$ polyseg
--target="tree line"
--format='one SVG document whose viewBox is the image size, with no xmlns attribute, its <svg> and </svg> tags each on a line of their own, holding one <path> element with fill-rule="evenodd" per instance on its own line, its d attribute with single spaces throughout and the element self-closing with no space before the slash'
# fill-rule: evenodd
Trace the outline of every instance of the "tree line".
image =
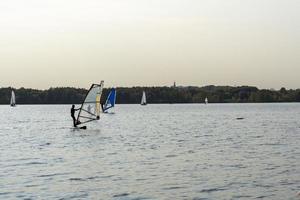
<svg viewBox="0 0 300 200">
<path fill-rule="evenodd" d="M 294 89 L 296 90 L 282 88 L 279 90 L 258 89 L 257 87 L 247 86 L 232 87 L 230 86 L 217 86 L 209 85 L 211 86 L 197 87 L 130 87 L 121 87 L 117 88 L 117 93 L 116 104 L 137 104 L 141 102 L 142 91 L 146 91 L 147 99 L 147 103 L 204 103 L 204 99 L 207 97 L 210 103 L 241 103 L 276 102 L 300 102 L 300 89 Z M 50 88 L 46 90 L 28 89 L 22 88 L 16 89 L 8 87 L 6 88 L 0 88 L 0 104 L 9 104 L 12 90 L 15 92 L 17 104 L 80 104 L 83 100 L 88 90 L 83 88 L 62 87 Z M 107 96 L 111 88 L 105 88 L 100 102 L 104 103 Z"/>
</svg>

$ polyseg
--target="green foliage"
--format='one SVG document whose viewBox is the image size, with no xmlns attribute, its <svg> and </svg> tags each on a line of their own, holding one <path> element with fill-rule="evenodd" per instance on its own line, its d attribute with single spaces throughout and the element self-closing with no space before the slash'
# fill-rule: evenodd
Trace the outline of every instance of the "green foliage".
<svg viewBox="0 0 300 200">
<path fill-rule="evenodd" d="M 73 104 L 80 103 L 83 99 L 87 91 L 86 89 L 66 88 L 51 88 L 47 90 L 43 90 L 27 89 L 23 88 L 17 89 L 9 88 L 1 88 L 0 91 L 0 104 L 9 104 L 10 100 L 11 92 L 12 89 L 15 91 L 17 104 Z"/>
<path fill-rule="evenodd" d="M 142 91 L 146 91 L 148 103 L 204 103 L 205 98 L 207 97 L 210 103 L 220 103 L 265 102 L 300 102 L 300 89 L 294 90 L 287 90 L 283 87 L 278 91 L 264 89 L 260 90 L 256 87 L 244 86 L 237 87 L 225 86 L 216 86 L 211 85 L 203 87 L 134 87 L 130 88 L 122 87 L 117 88 L 117 104 L 139 104 L 141 100 Z M 78 104 L 82 102 L 86 94 L 87 90 L 83 89 L 67 87 L 62 87 L 58 88 L 50 88 L 46 90 L 27 89 L 23 88 L 18 89 L 8 88 L 0 88 L 0 104 L 9 104 L 10 100 L 11 90 L 15 90 L 17 104 Z M 105 88 L 102 97 L 101 101 L 103 104 L 111 88 Z"/>
</svg>

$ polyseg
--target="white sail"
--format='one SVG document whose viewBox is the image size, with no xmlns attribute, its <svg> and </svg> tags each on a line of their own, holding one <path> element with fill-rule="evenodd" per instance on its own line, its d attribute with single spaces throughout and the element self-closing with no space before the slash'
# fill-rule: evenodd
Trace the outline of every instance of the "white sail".
<svg viewBox="0 0 300 200">
<path fill-rule="evenodd" d="M 147 104 L 146 99 L 146 94 L 144 90 L 143 93 L 141 101 L 141 105 L 146 105 Z"/>
<path fill-rule="evenodd" d="M 101 106 L 100 101 L 102 93 L 104 82 L 102 80 L 100 84 L 92 84 L 83 102 L 79 111 L 77 119 L 77 123 L 80 124 L 87 123 L 95 120 L 99 120 L 100 118 L 100 114 Z"/>
<path fill-rule="evenodd" d="M 208 104 L 208 98 L 206 96 L 205 100 L 205 104 Z"/>
<path fill-rule="evenodd" d="M 15 106 L 16 104 L 16 100 L 14 91 L 11 92 L 11 97 L 10 104 L 11 106 Z"/>
</svg>

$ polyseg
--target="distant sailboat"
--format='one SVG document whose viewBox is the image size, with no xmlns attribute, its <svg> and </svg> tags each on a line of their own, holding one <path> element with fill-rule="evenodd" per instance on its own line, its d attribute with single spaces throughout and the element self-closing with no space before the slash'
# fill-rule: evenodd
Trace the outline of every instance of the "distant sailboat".
<svg viewBox="0 0 300 200">
<path fill-rule="evenodd" d="M 106 113 L 108 109 L 113 108 L 115 106 L 116 98 L 116 89 L 114 88 L 112 88 L 103 107 L 103 112 Z"/>
<path fill-rule="evenodd" d="M 208 104 L 208 98 L 206 96 L 205 100 L 205 104 Z"/>
<path fill-rule="evenodd" d="M 146 98 L 146 94 L 144 90 L 143 93 L 141 101 L 141 105 L 147 105 Z"/>
<path fill-rule="evenodd" d="M 13 107 L 16 106 L 16 100 L 14 91 L 12 90 L 11 94 L 10 105 L 11 106 Z"/>
</svg>

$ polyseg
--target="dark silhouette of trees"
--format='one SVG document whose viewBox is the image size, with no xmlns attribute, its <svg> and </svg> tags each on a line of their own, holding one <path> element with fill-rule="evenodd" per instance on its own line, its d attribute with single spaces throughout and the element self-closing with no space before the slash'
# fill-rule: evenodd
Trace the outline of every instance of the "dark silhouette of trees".
<svg viewBox="0 0 300 200">
<path fill-rule="evenodd" d="M 142 91 L 146 90 L 147 100 L 148 103 L 204 103 L 205 98 L 207 97 L 210 103 L 238 103 L 261 102 L 300 102 L 300 89 L 294 90 L 282 88 L 277 91 L 264 89 L 260 90 L 256 87 L 248 86 L 230 87 L 232 86 L 218 86 L 208 85 L 210 86 L 198 87 L 134 87 L 130 88 L 126 87 L 121 87 L 117 88 L 117 104 L 139 104 L 141 100 Z M 66 87 L 50 88 L 46 90 L 27 89 L 23 88 L 16 89 L 10 88 L 0 88 L 0 104 L 9 104 L 10 100 L 11 90 L 15 90 L 17 104 L 77 104 L 81 103 L 86 95 L 87 89 Z M 104 88 L 101 101 L 104 102 L 111 88 Z"/>
</svg>

